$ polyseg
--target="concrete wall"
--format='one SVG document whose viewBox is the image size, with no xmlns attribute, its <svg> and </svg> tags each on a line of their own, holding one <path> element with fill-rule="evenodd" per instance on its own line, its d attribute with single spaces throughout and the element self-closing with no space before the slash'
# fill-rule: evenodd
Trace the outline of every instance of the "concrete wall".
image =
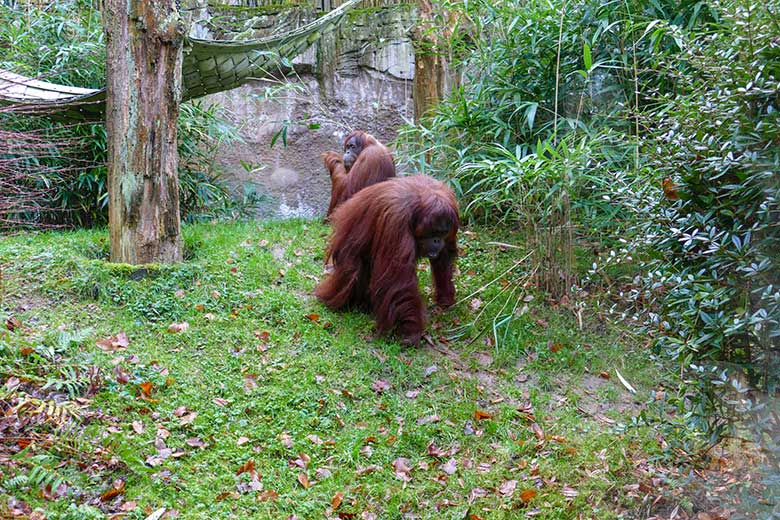
<svg viewBox="0 0 780 520">
<path fill-rule="evenodd" d="M 330 181 L 319 154 L 327 150 L 341 150 L 344 136 L 354 129 L 368 131 L 384 142 L 392 140 L 402 123 L 413 118 L 412 87 L 414 56 L 409 34 L 414 22 L 414 10 L 409 5 L 372 9 L 359 9 L 349 13 L 339 28 L 324 35 L 322 39 L 294 61 L 294 74 L 285 81 L 256 81 L 233 90 L 203 98 L 207 102 L 217 102 L 228 110 L 229 116 L 239 128 L 244 141 L 227 144 L 220 149 L 215 167 L 236 184 L 253 182 L 272 198 L 264 214 L 286 216 L 315 216 L 325 214 L 330 194 Z M 307 22 L 317 15 L 313 9 L 295 9 L 282 11 L 266 8 L 205 8 L 194 14 L 202 20 L 192 29 L 199 37 L 222 38 L 240 37 L 246 38 L 260 37 Z M 287 121 L 286 147 L 281 138 L 271 147 L 272 138 L 284 126 Z"/>
</svg>

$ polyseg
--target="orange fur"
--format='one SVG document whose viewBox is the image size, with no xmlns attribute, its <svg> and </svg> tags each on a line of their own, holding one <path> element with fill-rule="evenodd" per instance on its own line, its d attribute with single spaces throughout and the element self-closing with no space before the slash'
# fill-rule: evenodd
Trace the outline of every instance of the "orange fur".
<svg viewBox="0 0 780 520">
<path fill-rule="evenodd" d="M 425 321 L 424 306 L 418 288 L 416 264 L 421 255 L 417 248 L 417 241 L 444 222 L 448 230 L 444 248 L 437 258 L 431 259 L 432 275 L 436 300 L 442 307 L 454 303 L 453 267 L 457 252 L 456 236 L 459 224 L 457 203 L 453 191 L 439 181 L 422 174 L 392 179 L 364 188 L 337 208 L 331 217 L 333 228 L 325 260 L 333 264 L 333 272 L 315 288 L 315 293 L 329 308 L 336 309 L 354 306 L 370 309 L 375 316 L 378 332 L 383 333 L 397 328 L 405 343 L 418 344 L 423 332 Z"/>
</svg>

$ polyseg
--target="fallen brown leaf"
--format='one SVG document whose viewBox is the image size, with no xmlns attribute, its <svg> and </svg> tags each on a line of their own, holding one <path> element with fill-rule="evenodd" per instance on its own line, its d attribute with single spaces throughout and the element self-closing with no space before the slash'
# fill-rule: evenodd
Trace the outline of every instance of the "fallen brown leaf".
<svg viewBox="0 0 780 520">
<path fill-rule="evenodd" d="M 472 488 L 469 493 L 468 500 L 469 503 L 473 503 L 476 499 L 484 497 L 488 495 L 488 491 L 485 489 L 476 487 L 478 488 Z"/>
<path fill-rule="evenodd" d="M 196 412 L 191 412 L 181 418 L 180 417 L 179 424 L 182 426 L 189 424 L 191 424 L 198 415 L 198 413 Z"/>
<path fill-rule="evenodd" d="M 117 334 L 117 335 L 101 339 L 96 341 L 96 345 L 102 350 L 107 351 L 114 351 L 126 348 L 129 344 L 129 340 L 125 332 L 121 332 Z"/>
<path fill-rule="evenodd" d="M 670 177 L 667 177 L 662 180 L 662 189 L 665 196 L 670 200 L 678 200 L 679 196 L 677 188 L 674 182 Z"/>
<path fill-rule="evenodd" d="M 512 496 L 517 486 L 518 480 L 509 480 L 502 483 L 499 487 L 499 493 L 504 496 L 508 497 Z"/>
<path fill-rule="evenodd" d="M 474 415 L 475 419 L 477 420 L 481 420 L 488 419 L 492 418 L 492 415 L 486 412 L 479 410 L 475 410 Z"/>
<path fill-rule="evenodd" d="M 408 458 L 402 457 L 397 457 L 392 463 L 394 470 L 396 478 L 407 482 L 411 480 L 411 475 L 412 467 L 411 462 Z"/>
<path fill-rule="evenodd" d="M 247 472 L 251 473 L 255 471 L 255 463 L 253 459 L 249 459 L 248 461 L 241 466 L 239 468 L 236 472 L 236 475 L 240 475 Z"/>
<path fill-rule="evenodd" d="M 189 438 L 184 442 L 189 446 L 199 448 L 204 448 L 209 445 L 199 437 L 192 437 L 194 438 Z"/>
<path fill-rule="evenodd" d="M 151 382 L 143 382 L 138 385 L 141 392 L 143 398 L 151 398 L 152 384 Z"/>
<path fill-rule="evenodd" d="M 6 321 L 5 325 L 8 330 L 12 332 L 14 332 L 14 331 L 22 326 L 22 322 L 16 317 L 14 316 L 10 316 Z"/>
<path fill-rule="evenodd" d="M 389 381 L 383 379 L 375 380 L 371 387 L 374 391 L 381 394 L 385 391 L 390 389 L 391 385 Z"/>
<path fill-rule="evenodd" d="M 298 467 L 302 469 L 306 469 L 309 464 L 311 459 L 308 455 L 304 453 L 300 453 L 295 459 L 288 460 L 288 465 L 291 467 Z"/>
<path fill-rule="evenodd" d="M 457 462 L 454 458 L 450 458 L 447 462 L 443 464 L 441 468 L 445 473 L 449 475 L 453 475 L 457 470 Z"/>
<path fill-rule="evenodd" d="M 279 493 L 273 490 L 266 490 L 258 493 L 258 499 L 262 502 L 272 501 L 276 501 L 279 497 Z"/>
<path fill-rule="evenodd" d="M 331 505 L 332 509 L 336 510 L 341 504 L 343 500 L 343 493 L 339 491 L 337 492 L 336 492 L 331 501 Z"/>
<path fill-rule="evenodd" d="M 100 498 L 102 502 L 107 502 L 111 500 L 125 491 L 125 484 L 123 480 L 117 479 L 112 483 L 112 487 L 103 493 Z"/>
<path fill-rule="evenodd" d="M 189 323 L 187 322 L 182 322 L 180 323 L 171 323 L 168 327 L 168 329 L 167 329 L 169 333 L 178 333 L 186 331 L 189 327 Z"/>
<path fill-rule="evenodd" d="M 315 475 L 316 479 L 320 481 L 331 477 L 332 476 L 332 472 L 328 468 L 322 467 L 320 468 L 319 468 L 315 471 Z"/>
<path fill-rule="evenodd" d="M 527 489 L 523 491 L 522 491 L 520 495 L 520 499 L 524 502 L 528 502 L 534 498 L 537 494 L 537 491 L 532 489 Z"/>
<path fill-rule="evenodd" d="M 361 468 L 359 468 L 355 471 L 357 476 L 361 476 L 370 473 L 379 469 L 380 469 L 380 466 L 376 465 L 372 465 Z"/>
</svg>

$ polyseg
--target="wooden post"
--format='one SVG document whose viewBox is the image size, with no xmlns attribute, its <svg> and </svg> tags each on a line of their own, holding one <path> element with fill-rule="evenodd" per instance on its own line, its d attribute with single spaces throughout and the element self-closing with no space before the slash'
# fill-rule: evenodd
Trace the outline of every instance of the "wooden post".
<svg viewBox="0 0 780 520">
<path fill-rule="evenodd" d="M 107 46 L 107 84 L 106 121 L 108 157 L 109 224 L 112 261 L 132 264 L 169 263 L 182 260 L 179 205 L 177 122 L 182 91 L 182 50 L 184 31 L 175 0 L 105 0 L 103 20 Z"/>
</svg>

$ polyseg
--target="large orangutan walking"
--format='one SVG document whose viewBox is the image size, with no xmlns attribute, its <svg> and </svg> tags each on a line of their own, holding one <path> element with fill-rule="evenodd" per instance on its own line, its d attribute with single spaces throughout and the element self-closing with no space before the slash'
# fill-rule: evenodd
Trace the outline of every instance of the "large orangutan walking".
<svg viewBox="0 0 780 520">
<path fill-rule="evenodd" d="M 325 259 L 333 264 L 333 272 L 315 288 L 315 294 L 330 308 L 358 307 L 373 312 L 379 333 L 397 330 L 405 344 L 418 344 L 424 330 L 425 314 L 423 302 L 419 292 L 416 266 L 418 258 L 427 257 L 430 261 L 436 303 L 443 307 L 454 304 L 455 291 L 452 277 L 457 250 L 456 236 L 459 225 L 457 202 L 452 191 L 442 183 L 424 174 L 390 179 L 363 189 L 338 207 L 331 217 L 333 229 Z"/>
</svg>

